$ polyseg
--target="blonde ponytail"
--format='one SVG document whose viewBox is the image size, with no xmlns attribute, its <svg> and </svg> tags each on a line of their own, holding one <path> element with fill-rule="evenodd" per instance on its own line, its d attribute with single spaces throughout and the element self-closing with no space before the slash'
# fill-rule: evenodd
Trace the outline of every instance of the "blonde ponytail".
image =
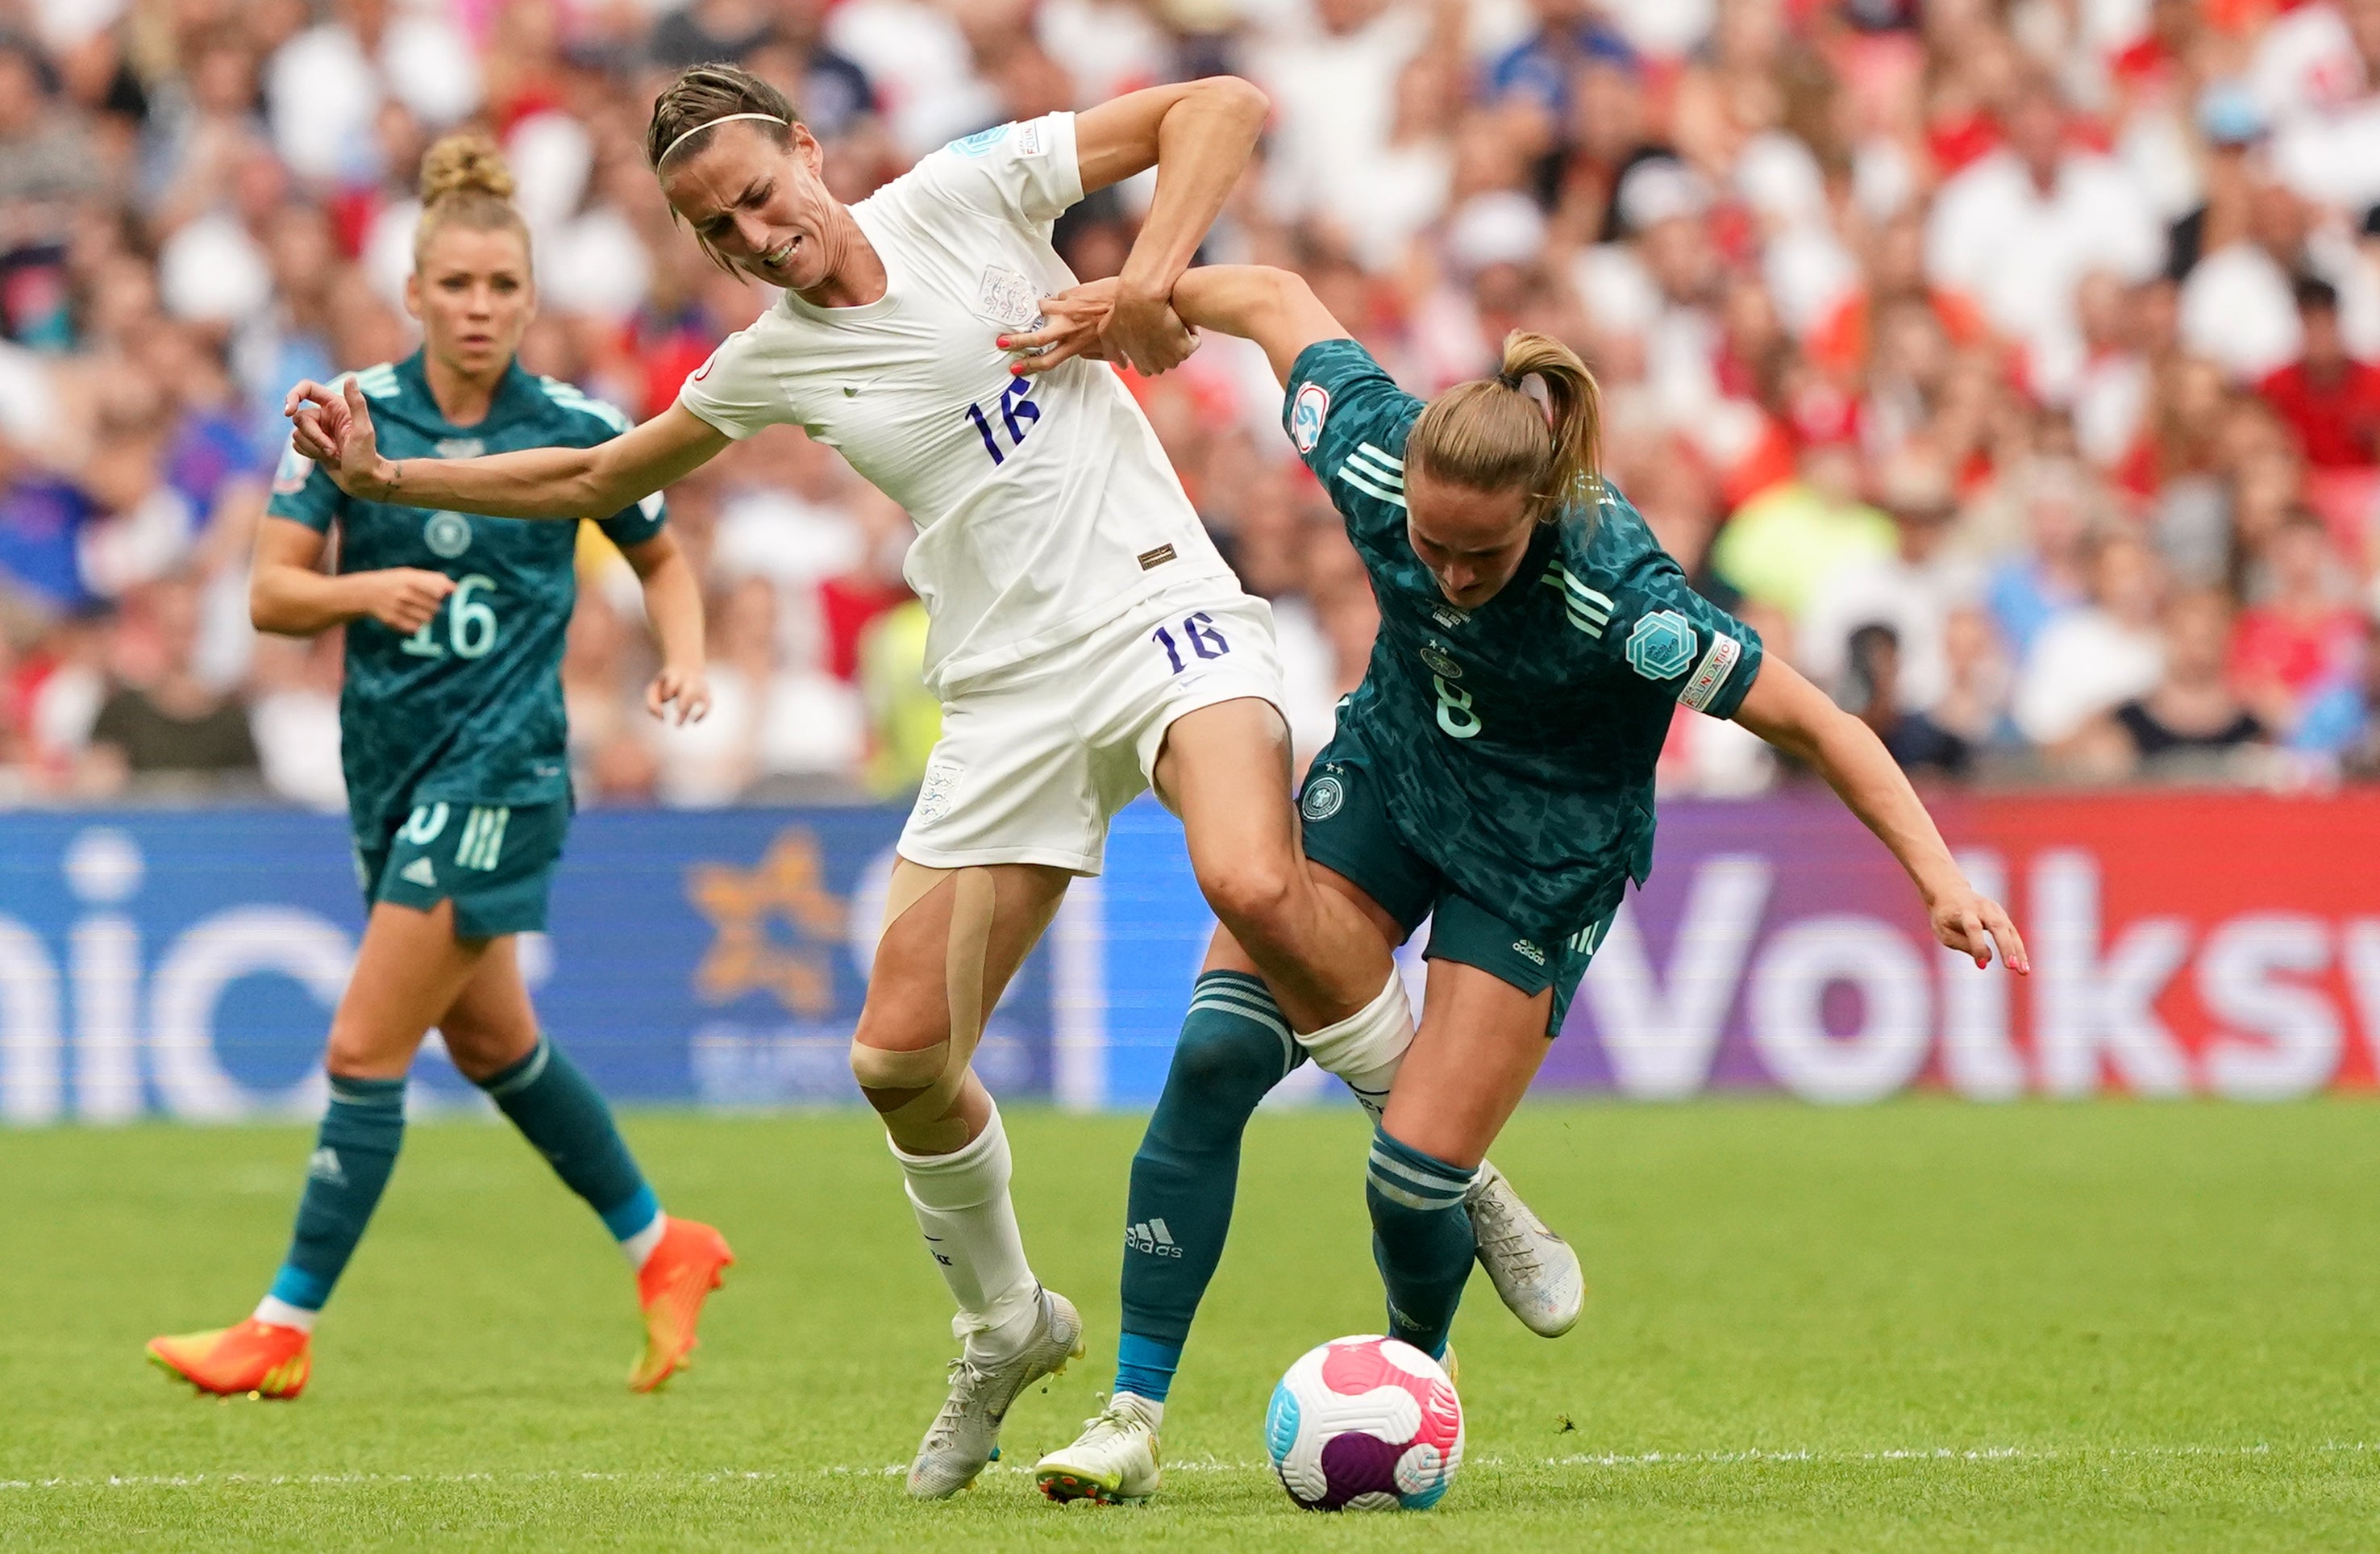
<svg viewBox="0 0 2380 1554">
<path fill-rule="evenodd" d="M 1599 497 L 1600 406 L 1598 386 L 1580 357 L 1562 343 L 1542 334 L 1516 331 L 1507 336 L 1498 374 L 1457 385 L 1430 402 L 1412 429 L 1404 457 L 1434 478 L 1476 491 L 1526 490 L 1531 519 L 1548 523 L 1571 502 L 1591 503 Z M 1543 382 L 1546 399 L 1543 409 L 1524 387 L 1532 375 Z"/>
<path fill-rule="evenodd" d="M 514 230 L 520 234 L 526 248 L 528 236 L 526 224 L 512 202 L 516 184 L 496 144 L 482 133 L 460 130 L 440 139 L 426 154 L 417 185 L 423 210 L 417 230 L 415 250 L 418 270 L 431 235 L 451 225 L 471 230 Z"/>
</svg>

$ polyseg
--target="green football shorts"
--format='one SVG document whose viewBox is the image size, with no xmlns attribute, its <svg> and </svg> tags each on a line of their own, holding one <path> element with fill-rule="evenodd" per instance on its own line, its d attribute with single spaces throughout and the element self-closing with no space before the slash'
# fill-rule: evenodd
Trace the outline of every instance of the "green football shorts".
<svg viewBox="0 0 2380 1554">
<path fill-rule="evenodd" d="M 408 817 L 356 838 L 358 876 L 368 905 L 382 901 L 428 912 L 444 899 L 454 900 L 455 937 L 476 940 L 545 929 L 551 876 L 561 856 L 572 809 L 567 799 L 518 807 L 434 802 L 416 806 Z"/>
<path fill-rule="evenodd" d="M 1433 865 L 1407 845 L 1387 812 L 1383 784 L 1374 776 L 1361 741 L 1342 735 L 1324 748 L 1310 768 L 1299 797 L 1305 856 L 1350 880 L 1395 918 L 1409 936 L 1427 917 L 1432 925 L 1425 956 L 1475 966 L 1529 995 L 1553 990 L 1547 1036 L 1557 1036 L 1585 969 L 1606 935 L 1616 909 L 1551 945 L 1534 941 L 1497 913 L 1457 892 Z"/>
</svg>

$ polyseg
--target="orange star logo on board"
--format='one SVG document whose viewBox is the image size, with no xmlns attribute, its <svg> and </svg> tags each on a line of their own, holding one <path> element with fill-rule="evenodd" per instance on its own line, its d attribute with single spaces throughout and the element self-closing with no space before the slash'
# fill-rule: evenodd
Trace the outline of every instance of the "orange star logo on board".
<svg viewBox="0 0 2380 1554">
<path fill-rule="evenodd" d="M 825 1014 L 834 1007 L 832 953 L 843 941 L 846 921 L 846 904 L 825 887 L 817 837 L 805 828 L 794 827 L 778 833 L 763 858 L 749 870 L 721 864 L 694 865 L 687 873 L 687 898 L 715 929 L 715 940 L 694 974 L 694 989 L 704 1002 L 723 1003 L 752 990 L 771 993 L 788 1011 L 806 1015 Z M 790 941 L 769 931 L 772 921 L 791 929 Z"/>
</svg>

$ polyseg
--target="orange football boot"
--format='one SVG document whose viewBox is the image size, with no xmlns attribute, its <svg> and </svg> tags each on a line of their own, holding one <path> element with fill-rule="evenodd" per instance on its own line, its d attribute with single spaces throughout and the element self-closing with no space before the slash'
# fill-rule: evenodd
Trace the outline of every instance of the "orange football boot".
<svg viewBox="0 0 2380 1554">
<path fill-rule="evenodd" d="M 735 1260 L 726 1241 L 715 1228 L 696 1221 L 671 1218 L 660 1242 L 638 1273 L 638 1292 L 647 1330 L 646 1349 L 631 1369 L 629 1383 L 634 1391 L 655 1391 L 679 1370 L 685 1368 L 697 1343 L 697 1327 L 705 1299 L 722 1282 L 722 1270 Z"/>
<path fill-rule="evenodd" d="M 310 1334 L 295 1328 L 264 1323 L 252 1317 L 225 1329 L 152 1339 L 146 1349 L 152 1362 L 206 1393 L 225 1396 L 246 1394 L 263 1399 L 296 1400 L 310 1377 Z"/>
</svg>

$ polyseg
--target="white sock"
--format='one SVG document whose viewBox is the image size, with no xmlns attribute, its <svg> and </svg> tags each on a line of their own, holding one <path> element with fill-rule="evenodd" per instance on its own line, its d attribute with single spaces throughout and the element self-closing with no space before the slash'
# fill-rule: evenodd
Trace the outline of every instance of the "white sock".
<svg viewBox="0 0 2380 1554">
<path fill-rule="evenodd" d="M 1300 1034 L 1296 1038 L 1318 1066 L 1342 1078 L 1375 1120 L 1381 1115 L 1403 1057 L 1414 1038 L 1414 1023 L 1401 976 L 1392 966 L 1387 984 L 1370 1003 L 1347 1019 L 1310 1034 Z"/>
<path fill-rule="evenodd" d="M 1162 1401 L 1152 1400 L 1129 1391 L 1117 1391 L 1110 1400 L 1111 1408 L 1117 1411 L 1130 1413 L 1145 1423 L 1153 1431 L 1160 1427 L 1165 1405 Z"/>
<path fill-rule="evenodd" d="M 290 1328 L 310 1333 L 313 1331 L 320 1315 L 319 1311 L 299 1307 L 267 1294 L 252 1313 L 253 1319 L 270 1325 Z"/>
<path fill-rule="evenodd" d="M 904 1172 L 906 1190 L 921 1231 L 959 1307 L 953 1331 L 979 1357 L 998 1360 L 1016 1352 L 1028 1340 L 1039 1309 L 1039 1286 L 1026 1262 L 1009 1192 L 1013 1161 L 999 1111 L 994 1106 L 981 1135 L 956 1152 L 941 1156 L 912 1156 L 892 1146 Z"/>
<path fill-rule="evenodd" d="M 656 1213 L 650 1223 L 643 1230 L 618 1242 L 618 1245 L 633 1269 L 639 1271 L 658 1246 L 666 1231 L 669 1221 L 665 1213 Z"/>
</svg>

